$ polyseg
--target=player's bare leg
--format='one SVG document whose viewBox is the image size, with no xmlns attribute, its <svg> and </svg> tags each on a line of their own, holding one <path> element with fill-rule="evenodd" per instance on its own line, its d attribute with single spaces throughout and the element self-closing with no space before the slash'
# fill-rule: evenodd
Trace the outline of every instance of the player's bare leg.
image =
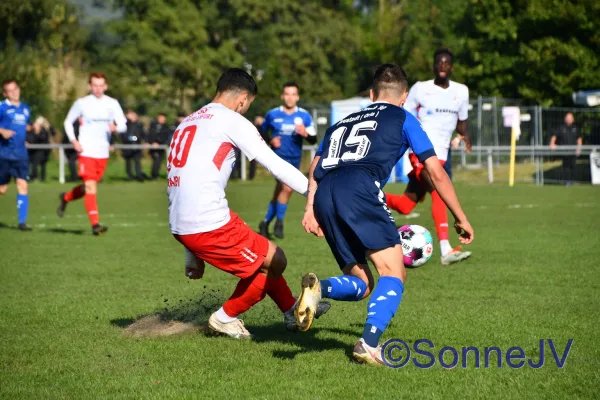
<svg viewBox="0 0 600 400">
<path fill-rule="evenodd" d="M 450 245 L 449 238 L 448 220 L 447 213 L 447 207 L 435 189 L 429 175 L 425 169 L 421 173 L 421 179 L 426 189 L 430 194 L 432 198 L 432 216 L 434 220 L 436 231 L 440 245 L 441 261 L 442 265 L 448 265 L 459 262 L 468 258 L 472 255 L 470 251 L 461 251 L 462 247 L 460 245 L 454 248 Z"/>
<path fill-rule="evenodd" d="M 381 350 L 379 343 L 380 338 L 399 307 L 404 289 L 404 283 L 406 279 L 406 271 L 403 264 L 403 256 L 401 244 L 390 248 L 374 251 L 370 253 L 371 260 L 377 269 L 380 277 L 371 297 L 367 308 L 368 312 L 365 327 L 361 338 L 356 344 L 353 351 L 353 356 L 358 362 L 374 365 L 383 365 Z"/>
<path fill-rule="evenodd" d="M 238 339 L 248 339 L 252 337 L 238 317 L 260 301 L 267 295 L 274 301 L 283 314 L 285 326 L 289 330 L 295 330 L 296 326 L 293 312 L 296 301 L 283 275 L 285 269 L 287 265 L 287 259 L 282 249 L 272 242 L 269 242 L 269 248 L 265 261 L 256 274 L 239 282 L 234 293 L 221 309 L 211 315 L 209 319 L 209 327 L 212 331 Z M 329 310 L 329 303 L 319 305 L 319 316 Z"/>
<path fill-rule="evenodd" d="M 398 195 L 386 193 L 386 203 L 389 208 L 394 210 L 403 215 L 409 215 L 418 203 L 423 200 L 426 192 L 421 183 L 416 180 L 416 178 L 411 177 L 403 195 Z"/>
</svg>

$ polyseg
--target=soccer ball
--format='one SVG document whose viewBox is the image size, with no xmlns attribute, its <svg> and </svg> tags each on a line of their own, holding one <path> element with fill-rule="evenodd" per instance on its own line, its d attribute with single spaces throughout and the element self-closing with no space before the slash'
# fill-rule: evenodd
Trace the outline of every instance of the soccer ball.
<svg viewBox="0 0 600 400">
<path fill-rule="evenodd" d="M 433 253 L 433 241 L 431 233 L 424 227 L 417 225 L 405 225 L 398 229 L 404 255 L 404 262 L 405 266 L 415 268 L 424 265 L 431 257 Z"/>
</svg>

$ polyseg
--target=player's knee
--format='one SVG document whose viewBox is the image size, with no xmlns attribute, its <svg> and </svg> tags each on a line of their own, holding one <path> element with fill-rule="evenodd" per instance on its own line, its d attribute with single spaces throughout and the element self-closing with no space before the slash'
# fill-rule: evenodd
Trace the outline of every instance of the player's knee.
<svg viewBox="0 0 600 400">
<path fill-rule="evenodd" d="M 85 187 L 85 193 L 88 194 L 96 194 L 97 186 L 96 182 L 94 181 L 86 181 L 84 185 Z"/>
<path fill-rule="evenodd" d="M 285 254 L 283 250 L 275 245 L 274 251 L 270 259 L 266 264 L 267 274 L 271 276 L 276 277 L 281 276 L 285 270 L 287 266 L 287 259 Z"/>
<path fill-rule="evenodd" d="M 8 189 L 8 185 L 1 185 L 0 188 L 0 195 L 2 195 L 6 194 Z"/>
<path fill-rule="evenodd" d="M 22 179 L 17 179 L 16 184 L 18 193 L 22 195 L 27 195 L 28 193 L 28 184 L 26 180 Z"/>
</svg>

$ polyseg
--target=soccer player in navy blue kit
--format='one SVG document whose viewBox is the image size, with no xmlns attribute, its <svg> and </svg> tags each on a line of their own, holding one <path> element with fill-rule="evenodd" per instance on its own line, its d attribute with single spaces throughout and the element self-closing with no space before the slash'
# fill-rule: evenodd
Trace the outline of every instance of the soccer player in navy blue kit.
<svg viewBox="0 0 600 400">
<path fill-rule="evenodd" d="M 281 97 L 283 105 L 269 111 L 265 116 L 261 129 L 261 133 L 266 134 L 271 130 L 272 136 L 269 142 L 276 154 L 290 164 L 299 169 L 301 161 L 303 140 L 306 139 L 309 144 L 316 144 L 316 134 L 310 114 L 305 110 L 297 106 L 299 99 L 299 89 L 297 83 L 289 82 L 284 85 Z M 276 217 L 274 235 L 279 238 L 284 238 L 284 230 L 283 223 L 289 200 L 292 194 L 292 189 L 278 181 L 272 199 L 270 203 L 264 220 L 259 223 L 259 233 L 265 237 L 269 236 L 268 228 L 271 221 Z"/>
<path fill-rule="evenodd" d="M 368 304 L 366 324 L 362 336 L 354 347 L 353 356 L 357 361 L 374 365 L 383 365 L 379 340 L 400 305 L 406 278 L 401 242 L 393 219 L 386 203 L 383 187 L 397 161 L 410 147 L 424 165 L 440 195 L 455 217 L 455 227 L 465 245 L 473 240 L 473 231 L 460 205 L 451 182 L 436 156 L 433 146 L 416 118 L 402 107 L 406 100 L 408 83 L 404 70 L 395 64 L 384 64 L 375 71 L 370 96 L 374 104 L 345 118 L 328 129 L 311 166 L 309 184 L 309 190 L 303 223 L 305 230 L 318 236 L 324 235 L 343 275 L 319 281 L 315 274 L 310 273 L 302 278 L 302 290 L 295 309 L 296 322 L 300 331 L 310 329 L 318 303 L 322 297 L 344 301 L 359 301 L 372 293 Z M 368 255 L 380 275 L 376 286 L 367 262 Z"/>
<path fill-rule="evenodd" d="M 20 88 L 15 79 L 7 79 L 2 84 L 5 101 L 0 104 L 0 195 L 6 194 L 11 177 L 15 177 L 17 189 L 18 229 L 22 231 L 31 231 L 31 227 L 26 223 L 28 211 L 28 175 L 29 167 L 28 152 L 25 145 L 27 128 L 30 118 L 30 110 L 28 106 L 20 101 Z"/>
</svg>

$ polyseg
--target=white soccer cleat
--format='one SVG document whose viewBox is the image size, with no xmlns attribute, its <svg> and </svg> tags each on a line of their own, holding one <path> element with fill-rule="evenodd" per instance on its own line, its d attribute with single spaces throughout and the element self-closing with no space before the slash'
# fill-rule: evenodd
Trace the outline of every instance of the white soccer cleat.
<svg viewBox="0 0 600 400">
<path fill-rule="evenodd" d="M 381 345 L 374 348 L 367 345 L 362 338 L 356 343 L 356 344 L 353 350 L 353 355 L 354 359 L 360 363 L 371 365 L 380 366 L 385 364 L 382 358 Z"/>
<path fill-rule="evenodd" d="M 228 323 L 224 323 L 220 322 L 216 316 L 216 313 L 213 313 L 210 317 L 208 322 L 208 326 L 210 330 L 216 333 L 228 336 L 235 339 L 252 339 L 252 336 L 249 331 L 245 328 L 242 320 L 238 319 Z"/>
<path fill-rule="evenodd" d="M 469 251 L 461 251 L 461 246 L 458 246 L 455 248 L 450 252 L 446 255 L 441 257 L 441 261 L 442 265 L 448 265 L 462 261 L 470 257 L 472 253 Z"/>
<path fill-rule="evenodd" d="M 302 289 L 298 300 L 294 309 L 294 314 L 298 330 L 303 331 L 307 331 L 312 324 L 313 320 L 316 316 L 319 303 L 321 299 L 321 290 L 320 283 L 317 277 L 314 273 L 309 273 L 302 278 Z"/>
</svg>

